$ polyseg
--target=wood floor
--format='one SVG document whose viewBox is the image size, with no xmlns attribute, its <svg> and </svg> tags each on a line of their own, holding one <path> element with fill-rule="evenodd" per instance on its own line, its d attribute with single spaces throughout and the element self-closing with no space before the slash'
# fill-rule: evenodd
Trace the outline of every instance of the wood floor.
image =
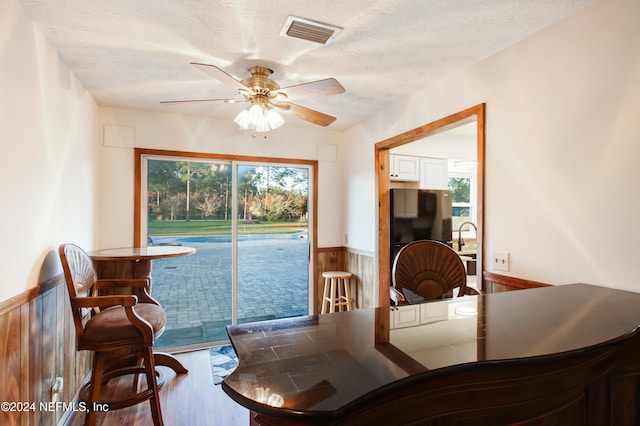
<svg viewBox="0 0 640 426">
<path fill-rule="evenodd" d="M 171 370 L 161 366 L 165 376 L 165 384 L 160 391 L 163 419 L 166 426 L 180 425 L 217 426 L 246 426 L 250 425 L 249 416 L 249 411 L 236 403 L 225 394 L 220 385 L 213 385 L 209 353 L 207 349 L 175 355 L 190 372 L 183 375 L 177 375 Z M 98 414 L 97 425 L 142 426 L 152 426 L 152 422 L 148 400 L 135 406 L 109 412 Z M 84 413 L 78 413 L 67 424 L 71 426 L 81 426 L 84 421 Z M 107 394 L 118 391 L 117 383 L 106 390 Z M 127 383 L 119 383 L 121 388 Z"/>
</svg>

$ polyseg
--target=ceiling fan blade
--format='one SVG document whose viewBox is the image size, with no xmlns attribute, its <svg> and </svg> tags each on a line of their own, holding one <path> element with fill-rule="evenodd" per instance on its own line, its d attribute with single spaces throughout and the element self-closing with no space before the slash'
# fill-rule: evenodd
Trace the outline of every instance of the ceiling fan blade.
<svg viewBox="0 0 640 426">
<path fill-rule="evenodd" d="M 190 64 L 197 68 L 203 72 L 215 78 L 224 84 L 233 88 L 237 90 L 241 90 L 248 91 L 252 93 L 254 92 L 240 81 L 228 74 L 224 71 L 216 66 L 207 64 L 195 63 Z"/>
<path fill-rule="evenodd" d="M 327 79 L 291 86 L 280 89 L 276 91 L 286 94 L 288 100 L 299 99 L 299 98 L 325 96 L 335 94 L 344 93 L 345 91 L 344 87 L 334 78 L 327 78 Z"/>
<path fill-rule="evenodd" d="M 161 104 L 176 103 L 196 103 L 200 102 L 221 103 L 238 103 L 247 102 L 247 99 L 196 99 L 192 100 L 184 100 L 164 101 L 160 101 Z"/>
<path fill-rule="evenodd" d="M 326 127 L 335 121 L 336 117 L 331 116 L 290 102 L 280 102 L 273 105 L 281 110 L 285 113 L 296 116 L 298 118 L 320 126 Z"/>
</svg>

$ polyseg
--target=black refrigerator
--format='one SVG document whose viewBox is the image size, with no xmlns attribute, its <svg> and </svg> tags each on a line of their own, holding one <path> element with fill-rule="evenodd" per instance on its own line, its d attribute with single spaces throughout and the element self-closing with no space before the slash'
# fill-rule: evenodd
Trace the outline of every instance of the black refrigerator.
<svg viewBox="0 0 640 426">
<path fill-rule="evenodd" d="M 390 208 L 391 216 L 390 225 L 391 257 L 392 264 L 398 251 L 405 245 L 413 241 L 426 239 L 439 241 L 451 246 L 452 242 L 452 195 L 450 190 L 390 189 Z"/>
</svg>

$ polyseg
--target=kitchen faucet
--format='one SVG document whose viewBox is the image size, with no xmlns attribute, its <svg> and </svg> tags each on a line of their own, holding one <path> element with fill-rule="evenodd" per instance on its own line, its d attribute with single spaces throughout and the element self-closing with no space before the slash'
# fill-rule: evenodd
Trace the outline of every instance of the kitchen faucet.
<svg viewBox="0 0 640 426">
<path fill-rule="evenodd" d="M 462 229 L 464 225 L 468 224 L 472 226 L 475 230 L 477 236 L 477 229 L 476 225 L 469 221 L 466 221 L 461 224 L 458 230 L 458 251 L 460 252 L 462 251 L 462 247 L 465 245 L 464 241 L 461 236 Z"/>
</svg>

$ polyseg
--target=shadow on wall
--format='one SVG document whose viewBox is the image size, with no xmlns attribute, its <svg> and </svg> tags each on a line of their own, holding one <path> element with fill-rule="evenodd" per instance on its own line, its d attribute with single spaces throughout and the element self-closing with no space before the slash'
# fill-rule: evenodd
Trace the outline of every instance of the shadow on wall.
<svg viewBox="0 0 640 426">
<path fill-rule="evenodd" d="M 39 285 L 49 281 L 50 280 L 55 277 L 62 274 L 62 269 L 56 246 L 56 250 L 50 250 L 45 254 L 44 258 L 40 267 L 37 284 Z"/>
</svg>

